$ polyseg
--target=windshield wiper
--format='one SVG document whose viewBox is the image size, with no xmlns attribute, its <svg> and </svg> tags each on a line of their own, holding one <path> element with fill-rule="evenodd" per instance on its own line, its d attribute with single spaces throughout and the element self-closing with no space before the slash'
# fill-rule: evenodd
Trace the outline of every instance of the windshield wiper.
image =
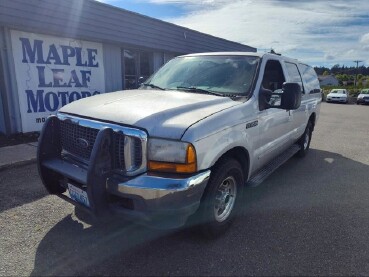
<svg viewBox="0 0 369 277">
<path fill-rule="evenodd" d="M 182 86 L 178 86 L 177 89 L 187 91 L 198 93 L 208 94 L 213 95 L 220 96 L 224 96 L 224 94 L 212 91 L 199 88 L 193 86 L 189 87 Z"/>
<path fill-rule="evenodd" d="M 151 87 L 152 88 L 161 90 L 165 90 L 165 89 L 153 84 L 149 83 L 143 83 L 142 85 Z"/>
</svg>

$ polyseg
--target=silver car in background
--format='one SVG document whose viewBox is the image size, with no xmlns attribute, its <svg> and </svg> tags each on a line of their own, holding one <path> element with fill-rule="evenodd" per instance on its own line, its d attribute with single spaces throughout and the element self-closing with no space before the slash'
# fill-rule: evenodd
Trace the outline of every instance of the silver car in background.
<svg viewBox="0 0 369 277">
<path fill-rule="evenodd" d="M 369 104 L 369 89 L 362 89 L 360 93 L 357 98 L 357 104 Z"/>
</svg>

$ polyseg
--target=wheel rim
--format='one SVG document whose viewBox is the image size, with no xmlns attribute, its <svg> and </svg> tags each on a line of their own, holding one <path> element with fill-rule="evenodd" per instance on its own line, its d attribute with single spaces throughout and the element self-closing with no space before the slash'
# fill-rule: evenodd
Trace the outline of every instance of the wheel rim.
<svg viewBox="0 0 369 277">
<path fill-rule="evenodd" d="M 221 222 L 225 221 L 230 215 L 233 209 L 235 202 L 237 191 L 237 185 L 234 177 L 233 176 L 229 176 L 221 182 L 221 183 L 218 187 L 216 192 L 214 208 L 214 213 L 216 221 Z"/>
<path fill-rule="evenodd" d="M 304 141 L 304 145 L 302 146 L 304 146 L 304 150 L 306 150 L 308 146 L 310 137 L 310 129 L 307 129 L 306 132 Z"/>
</svg>

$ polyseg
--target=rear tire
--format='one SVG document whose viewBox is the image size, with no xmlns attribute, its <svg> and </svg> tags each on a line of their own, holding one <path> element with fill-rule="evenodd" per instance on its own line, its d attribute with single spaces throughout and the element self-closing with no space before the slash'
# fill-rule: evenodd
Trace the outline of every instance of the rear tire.
<svg viewBox="0 0 369 277">
<path fill-rule="evenodd" d="M 207 237 L 214 238 L 225 232 L 231 225 L 235 217 L 242 196 L 242 192 L 244 185 L 244 178 L 242 168 L 238 161 L 231 159 L 226 159 L 214 167 L 213 171 L 208 184 L 205 190 L 198 215 L 200 222 L 200 229 L 202 234 Z"/>
<path fill-rule="evenodd" d="M 299 147 L 300 145 L 300 150 L 297 152 L 297 156 L 301 157 L 305 157 L 308 152 L 310 145 L 311 139 L 312 137 L 313 125 L 311 120 L 309 120 L 304 133 L 301 137 L 298 142 Z"/>
</svg>

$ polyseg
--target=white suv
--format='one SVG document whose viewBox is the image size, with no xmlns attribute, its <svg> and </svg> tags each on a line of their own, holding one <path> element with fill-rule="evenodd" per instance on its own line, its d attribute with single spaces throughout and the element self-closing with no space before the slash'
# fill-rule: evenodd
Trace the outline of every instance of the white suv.
<svg viewBox="0 0 369 277">
<path fill-rule="evenodd" d="M 296 60 L 273 54 L 226 52 L 185 55 L 171 60 L 145 82 L 140 89 L 103 94 L 80 100 L 63 107 L 56 116 L 51 116 L 44 125 L 40 138 L 38 152 L 39 171 L 43 182 L 48 191 L 83 209 L 97 215 L 116 214 L 147 225 L 163 228 L 173 228 L 181 226 L 192 216 L 200 222 L 206 234 L 219 234 L 230 225 L 235 214 L 235 208 L 242 204 L 242 193 L 244 186 L 256 186 L 284 162 L 294 155 L 304 156 L 308 151 L 313 130 L 319 116 L 321 97 L 319 82 L 313 68 Z"/>
</svg>

